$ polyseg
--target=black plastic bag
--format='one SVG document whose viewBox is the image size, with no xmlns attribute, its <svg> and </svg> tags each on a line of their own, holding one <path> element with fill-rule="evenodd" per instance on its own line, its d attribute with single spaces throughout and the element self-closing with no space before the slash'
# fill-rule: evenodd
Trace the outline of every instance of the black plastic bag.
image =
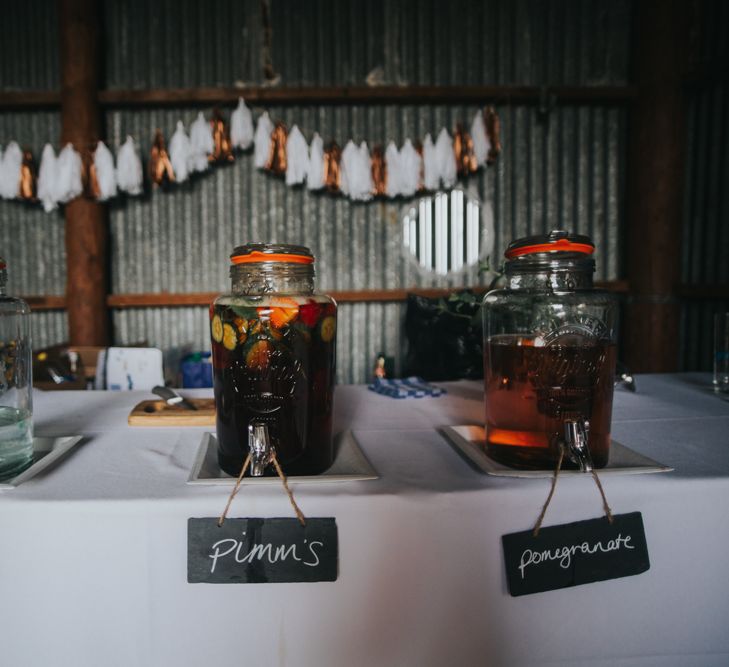
<svg viewBox="0 0 729 667">
<path fill-rule="evenodd" d="M 470 291 L 463 291 L 444 298 L 433 299 L 412 294 L 408 294 L 405 328 L 408 344 L 407 375 L 416 375 L 432 381 L 483 378 L 482 329 L 479 297 Z"/>
</svg>

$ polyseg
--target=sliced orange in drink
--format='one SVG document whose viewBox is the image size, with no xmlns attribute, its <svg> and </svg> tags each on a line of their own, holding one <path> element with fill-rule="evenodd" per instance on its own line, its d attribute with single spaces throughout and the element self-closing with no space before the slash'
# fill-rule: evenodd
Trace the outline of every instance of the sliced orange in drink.
<svg viewBox="0 0 729 667">
<path fill-rule="evenodd" d="M 245 359 L 247 367 L 252 370 L 262 370 L 267 368 L 273 350 L 273 346 L 269 340 L 264 339 L 260 339 L 253 342 L 246 355 Z"/>
<path fill-rule="evenodd" d="M 270 309 L 270 321 L 273 327 L 279 329 L 291 323 L 296 318 L 299 313 L 299 305 L 294 299 L 286 297 L 279 297 L 273 300 Z"/>
</svg>

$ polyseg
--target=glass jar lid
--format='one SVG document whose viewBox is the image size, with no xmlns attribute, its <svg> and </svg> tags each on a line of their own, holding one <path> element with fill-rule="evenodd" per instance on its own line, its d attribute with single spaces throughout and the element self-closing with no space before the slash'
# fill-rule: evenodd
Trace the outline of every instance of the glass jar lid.
<svg viewBox="0 0 729 667">
<path fill-rule="evenodd" d="M 504 254 L 506 259 L 510 260 L 529 255 L 559 253 L 568 253 L 587 256 L 593 254 L 595 249 L 594 243 L 589 237 L 560 230 L 553 230 L 548 234 L 536 235 L 517 239 L 508 246 Z"/>
<path fill-rule="evenodd" d="M 237 265 L 241 264 L 264 263 L 276 262 L 298 264 L 314 264 L 314 258 L 309 248 L 302 246 L 282 244 L 250 243 L 236 247 L 230 256 L 232 264 Z"/>
</svg>

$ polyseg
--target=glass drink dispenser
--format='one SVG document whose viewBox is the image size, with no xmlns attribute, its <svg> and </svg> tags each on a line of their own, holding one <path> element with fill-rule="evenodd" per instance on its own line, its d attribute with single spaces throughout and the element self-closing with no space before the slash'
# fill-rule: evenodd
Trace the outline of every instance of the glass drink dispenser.
<svg viewBox="0 0 729 667">
<path fill-rule="evenodd" d="M 483 301 L 486 438 L 487 453 L 496 460 L 517 468 L 554 468 L 562 450 L 565 454 L 564 463 L 585 470 L 604 467 L 608 463 L 616 352 L 616 301 L 613 295 L 593 288 L 594 245 L 589 238 L 560 231 L 553 231 L 547 235 L 528 237 L 513 242 L 505 252 L 506 287 L 489 292 Z"/>
<path fill-rule="evenodd" d="M 247 456 L 251 454 L 251 473 L 255 476 L 275 473 L 269 466 L 272 448 L 285 474 L 310 475 L 324 472 L 333 462 L 332 428 L 337 312 L 335 300 L 314 291 L 314 258 L 307 247 L 279 244 L 247 244 L 236 248 L 231 256 L 232 291 L 217 298 L 210 309 L 214 386 L 217 420 L 218 459 L 221 470 L 237 477 Z"/>
</svg>

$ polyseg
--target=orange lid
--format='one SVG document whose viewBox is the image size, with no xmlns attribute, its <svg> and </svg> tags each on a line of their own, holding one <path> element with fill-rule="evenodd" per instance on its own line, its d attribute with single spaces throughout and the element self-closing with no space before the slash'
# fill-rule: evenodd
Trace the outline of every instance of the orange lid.
<svg viewBox="0 0 729 667">
<path fill-rule="evenodd" d="M 509 245 L 505 252 L 506 259 L 513 259 L 521 256 L 539 253 L 568 252 L 590 255 L 594 253 L 594 245 L 589 237 L 581 235 L 573 235 L 563 231 L 553 231 L 546 235 L 542 235 L 526 237 L 513 242 Z"/>
</svg>

